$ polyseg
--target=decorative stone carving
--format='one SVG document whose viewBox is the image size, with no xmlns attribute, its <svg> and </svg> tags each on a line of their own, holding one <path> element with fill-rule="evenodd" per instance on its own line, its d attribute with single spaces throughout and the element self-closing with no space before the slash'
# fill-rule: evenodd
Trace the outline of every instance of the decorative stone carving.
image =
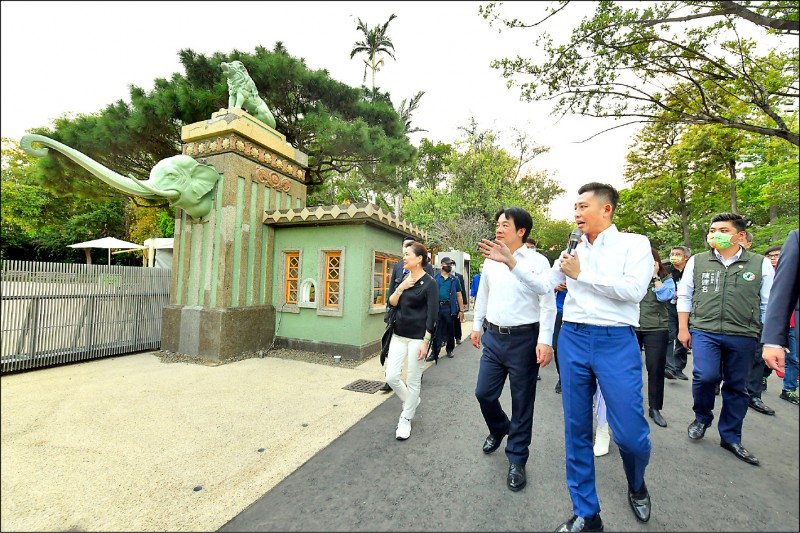
<svg viewBox="0 0 800 533">
<path fill-rule="evenodd" d="M 291 189 L 291 184 L 289 180 L 280 176 L 275 172 L 259 166 L 255 171 L 253 180 L 265 184 L 269 187 L 279 191 L 289 193 Z"/>
</svg>

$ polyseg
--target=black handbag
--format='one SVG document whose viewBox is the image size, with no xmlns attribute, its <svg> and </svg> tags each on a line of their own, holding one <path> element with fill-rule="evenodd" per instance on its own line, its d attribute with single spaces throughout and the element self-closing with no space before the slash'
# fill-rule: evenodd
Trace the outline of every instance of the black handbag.
<svg viewBox="0 0 800 533">
<path fill-rule="evenodd" d="M 389 307 L 386 312 L 386 321 L 387 325 L 382 337 L 381 341 L 380 364 L 383 366 L 388 355 L 390 342 L 392 337 L 395 320 L 396 307 Z"/>
</svg>

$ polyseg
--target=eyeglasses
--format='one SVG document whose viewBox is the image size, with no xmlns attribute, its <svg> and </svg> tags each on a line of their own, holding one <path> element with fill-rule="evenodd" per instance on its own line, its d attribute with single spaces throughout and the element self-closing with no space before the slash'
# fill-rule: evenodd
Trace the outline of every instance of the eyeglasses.
<svg viewBox="0 0 800 533">
<path fill-rule="evenodd" d="M 766 257 L 771 259 L 772 258 L 779 258 L 780 254 L 781 253 L 769 253 L 771 254 L 767 254 Z"/>
</svg>

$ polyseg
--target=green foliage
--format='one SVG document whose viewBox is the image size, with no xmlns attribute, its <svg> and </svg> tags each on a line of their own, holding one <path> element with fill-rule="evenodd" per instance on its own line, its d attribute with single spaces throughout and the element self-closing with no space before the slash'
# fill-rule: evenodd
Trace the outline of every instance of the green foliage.
<svg viewBox="0 0 800 533">
<path fill-rule="evenodd" d="M 285 134 L 290 144 L 309 155 L 308 183 L 314 188 L 333 175 L 360 172 L 374 191 L 391 190 L 398 185 L 395 167 L 409 163 L 416 152 L 404 133 L 404 125 L 391 103 L 387 94 L 369 95 L 367 89 L 350 87 L 332 79 L 325 70 L 310 70 L 303 60 L 291 57 L 280 42 L 271 52 L 259 46 L 252 54 L 234 50 L 229 54 L 216 53 L 209 57 L 187 49 L 178 52 L 186 74 L 174 73 L 170 79 L 156 79 L 152 90 L 148 92 L 133 85 L 130 90 L 131 102 L 117 101 L 95 114 L 56 119 L 53 130 L 42 128 L 33 131 L 55 139 L 85 154 L 120 174 L 146 178 L 158 160 L 180 153 L 180 128 L 185 124 L 206 120 L 215 112 L 227 105 L 227 86 L 219 66 L 222 61 L 241 60 L 275 116 L 278 130 Z M 60 194 L 75 194 L 97 198 L 115 198 L 122 194 L 100 182 L 80 167 L 58 153 L 39 161 L 39 180 L 47 188 Z"/>
<path fill-rule="evenodd" d="M 517 85 L 524 99 L 554 101 L 553 114 L 574 113 L 590 116 L 631 119 L 629 123 L 658 120 L 684 124 L 717 125 L 773 137 L 799 145 L 797 112 L 798 82 L 798 3 L 765 1 L 723 2 L 668 1 L 645 4 L 605 1 L 593 3 L 596 13 L 580 21 L 565 44 L 558 44 L 548 32 L 542 32 L 534 43 L 543 60 L 525 58 L 521 55 L 492 61 L 492 66 L 502 71 L 510 87 Z M 562 1 L 548 7 L 545 19 L 529 24 L 515 18 L 503 18 L 498 4 L 492 2 L 480 8 L 481 14 L 493 24 L 512 29 L 537 27 L 569 6 L 570 2 Z M 779 44 L 764 51 L 754 40 L 741 37 L 744 26 Z"/>
<path fill-rule="evenodd" d="M 473 119 L 468 127 L 463 128 L 464 138 L 453 146 L 422 139 L 415 167 L 408 171 L 412 187 L 402 207 L 403 217 L 429 232 L 431 244 L 446 249 L 474 250 L 478 238 L 486 238 L 494 235 L 495 213 L 504 207 L 519 206 L 530 212 L 534 222 L 531 234 L 540 244 L 548 247 L 556 242 L 564 241 L 569 232 L 554 238 L 554 228 L 560 228 L 563 223 L 554 223 L 547 218 L 549 203 L 564 190 L 544 172 L 521 172 L 522 163 L 547 150 L 530 144 L 523 138 L 517 138 L 517 152 L 523 155 L 516 159 L 500 146 L 496 135 L 492 130 L 480 131 Z"/>
<path fill-rule="evenodd" d="M 749 231 L 754 235 L 753 251 L 760 252 L 772 245 L 782 243 L 789 231 L 798 226 L 798 148 L 775 137 L 750 134 L 714 126 L 683 126 L 655 122 L 644 127 L 637 135 L 627 158 L 625 177 L 631 188 L 621 190 L 615 222 L 620 229 L 645 234 L 662 253 L 674 245 L 683 244 L 697 250 L 705 249 L 705 239 L 711 217 L 717 213 L 737 210 L 750 221 Z"/>
<path fill-rule="evenodd" d="M 0 258 L 7 259 L 70 262 L 85 262 L 84 251 L 66 247 L 78 242 L 109 236 L 127 239 L 127 220 L 125 214 L 125 199 L 97 200 L 58 195 L 43 188 L 37 182 L 35 159 L 20 149 L 15 141 L 3 138 L 2 159 L 2 202 L 0 206 L 2 225 L 2 239 L 0 243 Z M 98 255 L 96 263 L 105 263 L 108 255 Z"/>
</svg>

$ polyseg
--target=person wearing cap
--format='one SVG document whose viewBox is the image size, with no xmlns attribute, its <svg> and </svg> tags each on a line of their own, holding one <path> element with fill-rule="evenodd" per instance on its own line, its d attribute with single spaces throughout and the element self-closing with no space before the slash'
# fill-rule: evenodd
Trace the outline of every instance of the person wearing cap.
<svg viewBox="0 0 800 533">
<path fill-rule="evenodd" d="M 441 347 L 445 346 L 447 358 L 453 358 L 453 350 L 455 346 L 454 327 L 454 322 L 463 320 L 464 305 L 460 283 L 457 277 L 451 275 L 452 271 L 451 261 L 450 257 L 444 257 L 440 262 L 442 271 L 434 276 L 439 288 L 439 312 L 432 350 L 426 361 L 434 361 L 437 365 Z"/>
<path fill-rule="evenodd" d="M 461 289 L 462 301 L 464 303 L 463 310 L 466 311 L 468 304 L 468 299 L 464 277 L 456 270 L 456 262 L 452 259 L 450 259 L 450 265 L 452 268 L 452 273 L 459 281 Z M 463 335 L 461 325 L 461 320 L 454 320 L 454 336 L 456 345 L 460 345 L 462 340 Z"/>
</svg>

